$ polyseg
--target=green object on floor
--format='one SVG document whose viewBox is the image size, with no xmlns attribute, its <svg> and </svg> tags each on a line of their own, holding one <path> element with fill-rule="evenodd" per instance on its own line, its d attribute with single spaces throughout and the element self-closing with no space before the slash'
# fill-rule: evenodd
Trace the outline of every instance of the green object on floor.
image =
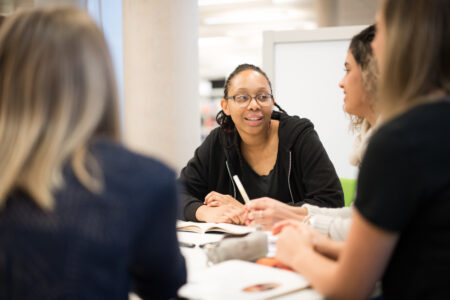
<svg viewBox="0 0 450 300">
<path fill-rule="evenodd" d="M 340 180 L 344 194 L 345 204 L 345 206 L 350 206 L 350 205 L 354 200 L 356 188 L 356 179 L 352 179 L 340 178 Z"/>
</svg>

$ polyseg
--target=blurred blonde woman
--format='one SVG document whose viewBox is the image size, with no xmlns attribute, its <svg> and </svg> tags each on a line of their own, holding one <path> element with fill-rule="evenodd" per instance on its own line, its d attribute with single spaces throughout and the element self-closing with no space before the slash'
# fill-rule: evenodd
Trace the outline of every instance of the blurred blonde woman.
<svg viewBox="0 0 450 300">
<path fill-rule="evenodd" d="M 143 298 L 175 298 L 178 287 L 185 282 L 186 269 L 177 244 L 175 225 L 177 201 L 174 173 L 157 161 L 132 153 L 121 146 L 117 107 L 117 92 L 110 55 L 103 35 L 88 15 L 71 7 L 21 12 L 8 18 L 2 26 L 0 32 L 0 272 L 0 298 L 33 299 L 127 299 L 131 289 Z"/>
<path fill-rule="evenodd" d="M 277 226 L 277 231 L 281 232 L 277 244 L 277 259 L 305 275 L 314 288 L 329 299 L 366 299 L 378 280 L 382 280 L 383 299 L 448 299 L 448 274 L 450 270 L 450 141 L 449 137 L 450 125 L 450 0 L 382 0 L 376 20 L 377 33 L 372 45 L 380 70 L 379 98 L 377 104 L 384 121 L 371 138 L 362 162 L 358 182 L 358 190 L 348 238 L 338 261 L 330 260 L 316 251 L 312 233 L 306 225 L 286 222 Z"/>
</svg>

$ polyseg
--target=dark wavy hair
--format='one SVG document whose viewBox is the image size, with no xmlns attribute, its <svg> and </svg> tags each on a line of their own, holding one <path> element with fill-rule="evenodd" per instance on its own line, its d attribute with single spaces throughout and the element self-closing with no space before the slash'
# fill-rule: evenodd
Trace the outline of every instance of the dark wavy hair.
<svg viewBox="0 0 450 300">
<path fill-rule="evenodd" d="M 378 79 L 378 71 L 371 46 L 371 43 L 375 36 L 376 30 L 375 25 L 370 25 L 352 38 L 350 43 L 349 50 L 352 54 L 357 64 L 361 70 L 361 73 L 363 85 L 366 95 L 364 101 L 367 101 L 369 106 L 373 108 L 374 102 L 376 98 L 376 83 Z M 350 126 L 352 130 L 358 130 L 365 119 L 362 117 L 350 115 L 351 122 Z"/>
<path fill-rule="evenodd" d="M 231 80 L 242 71 L 251 70 L 255 71 L 259 73 L 264 76 L 268 83 L 270 88 L 270 92 L 272 93 L 272 86 L 270 81 L 266 73 L 257 66 L 251 64 L 242 64 L 236 67 L 226 80 L 224 86 L 224 99 L 227 99 L 228 95 L 229 88 Z M 216 116 L 216 121 L 224 131 L 229 132 L 234 131 L 235 125 L 232 120 L 231 116 L 226 115 L 223 110 L 220 110 Z M 286 113 L 277 103 L 274 104 L 281 112 Z"/>
<path fill-rule="evenodd" d="M 376 30 L 375 25 L 371 25 L 366 28 L 359 33 L 353 37 L 350 43 L 349 49 L 354 57 L 356 62 L 363 68 L 365 68 L 369 65 L 371 57 L 373 56 L 373 52 L 371 47 L 371 43 L 374 39 Z"/>
</svg>

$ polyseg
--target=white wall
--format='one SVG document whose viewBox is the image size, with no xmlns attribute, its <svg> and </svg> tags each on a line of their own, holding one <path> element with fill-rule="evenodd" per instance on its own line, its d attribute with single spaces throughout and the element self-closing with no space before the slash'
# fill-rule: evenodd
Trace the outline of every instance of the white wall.
<svg viewBox="0 0 450 300">
<path fill-rule="evenodd" d="M 200 120 L 198 88 L 198 8 L 196 0 L 123 0 L 124 101 L 124 130 L 126 144 L 137 151 L 154 156 L 162 160 L 177 170 L 181 170 L 193 155 L 195 149 L 200 143 Z"/>
</svg>

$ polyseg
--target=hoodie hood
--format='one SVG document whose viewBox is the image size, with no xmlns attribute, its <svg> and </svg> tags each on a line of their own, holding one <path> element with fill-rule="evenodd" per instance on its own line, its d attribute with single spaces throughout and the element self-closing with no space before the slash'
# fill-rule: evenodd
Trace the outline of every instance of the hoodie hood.
<svg viewBox="0 0 450 300">
<path fill-rule="evenodd" d="M 280 121 L 278 133 L 279 135 L 279 145 L 287 151 L 290 151 L 298 140 L 299 136 L 305 133 L 314 129 L 312 122 L 305 118 L 301 118 L 297 116 L 290 116 L 285 113 L 277 111 L 272 112 L 272 119 Z"/>
</svg>

